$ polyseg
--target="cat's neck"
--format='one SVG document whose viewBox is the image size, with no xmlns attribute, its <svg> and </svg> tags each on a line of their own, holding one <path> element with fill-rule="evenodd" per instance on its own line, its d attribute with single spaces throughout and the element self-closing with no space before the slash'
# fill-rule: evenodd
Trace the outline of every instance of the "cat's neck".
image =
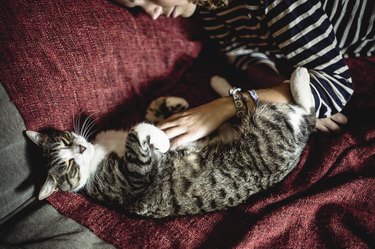
<svg viewBox="0 0 375 249">
<path fill-rule="evenodd" d="M 93 148 L 93 154 L 89 163 L 88 169 L 82 174 L 84 178 L 86 186 L 91 183 L 94 179 L 100 167 L 107 165 L 102 161 L 106 160 L 109 154 L 114 152 L 119 158 L 123 157 L 125 150 L 125 143 L 128 132 L 122 131 L 108 130 L 110 131 L 105 131 L 98 134 L 92 144 Z"/>
<path fill-rule="evenodd" d="M 92 144 L 94 148 L 94 152 L 90 162 L 90 173 L 95 173 L 97 169 L 101 163 L 106 158 L 108 154 L 114 152 L 120 157 L 124 156 L 125 150 L 125 143 L 127 135 L 127 132 L 120 130 L 107 130 L 109 131 L 104 131 L 98 134 Z"/>
<path fill-rule="evenodd" d="M 97 144 L 95 144 L 94 147 L 95 150 L 90 162 L 90 174 L 94 174 L 97 170 L 97 169 L 101 162 L 105 159 L 109 152 L 104 146 Z"/>
<path fill-rule="evenodd" d="M 91 161 L 91 165 L 89 177 L 87 178 L 86 183 L 84 188 L 87 194 L 96 199 L 100 201 L 104 201 L 108 204 L 110 202 L 116 203 L 116 198 L 109 197 L 107 192 L 110 187 L 112 193 L 116 193 L 115 196 L 121 196 L 125 198 L 127 194 L 123 192 L 123 188 L 118 188 L 115 183 L 121 181 L 122 177 L 120 167 L 123 163 L 123 159 L 113 150 L 108 150 L 108 148 L 102 145 L 95 145 L 95 155 Z"/>
<path fill-rule="evenodd" d="M 101 163 L 105 159 L 109 152 L 106 149 L 106 148 L 100 145 L 96 144 L 97 145 L 93 145 L 93 149 L 92 156 L 90 160 L 87 164 L 87 167 L 81 169 L 80 171 L 81 181 L 80 180 L 81 184 L 78 189 L 82 188 L 83 187 L 89 183 L 94 177 Z"/>
</svg>

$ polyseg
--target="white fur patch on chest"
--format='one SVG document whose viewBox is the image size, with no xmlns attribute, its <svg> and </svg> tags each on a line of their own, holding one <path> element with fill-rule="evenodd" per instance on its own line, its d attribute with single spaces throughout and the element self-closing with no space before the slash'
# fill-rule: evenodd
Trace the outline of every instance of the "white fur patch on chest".
<svg viewBox="0 0 375 249">
<path fill-rule="evenodd" d="M 300 131 L 300 123 L 302 122 L 303 118 L 303 114 L 305 114 L 305 112 L 303 109 L 299 108 L 293 108 L 295 112 L 291 112 L 287 114 L 288 116 L 288 120 L 291 125 L 293 128 L 295 134 L 298 134 Z"/>
<path fill-rule="evenodd" d="M 98 134 L 93 142 L 94 145 L 99 145 L 104 148 L 107 152 L 114 152 L 120 157 L 124 156 L 125 152 L 125 144 L 127 137 L 128 133 L 127 131 L 119 130 L 110 130 L 108 131 L 104 131 Z"/>
</svg>

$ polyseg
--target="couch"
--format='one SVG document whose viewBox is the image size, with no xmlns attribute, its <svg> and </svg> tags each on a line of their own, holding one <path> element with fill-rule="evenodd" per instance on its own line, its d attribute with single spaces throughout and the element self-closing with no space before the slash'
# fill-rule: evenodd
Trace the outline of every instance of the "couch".
<svg viewBox="0 0 375 249">
<path fill-rule="evenodd" d="M 104 0 L 77 1 L 69 0 L 44 1 L 4 0 L 0 6 L 0 170 L 0 248 L 267 248 L 371 248 L 375 243 L 375 114 L 375 58 L 346 59 L 353 77 L 355 93 L 344 111 L 350 122 L 339 135 L 313 134 L 296 169 L 282 182 L 273 188 L 250 198 L 245 204 L 228 210 L 201 215 L 156 220 L 131 216 L 95 203 L 80 193 L 55 193 L 45 201 L 37 201 L 36 196 L 46 174 L 45 163 L 39 150 L 27 141 L 23 134 L 23 130 L 72 129 L 74 117 L 83 113 L 93 116 L 99 129 L 125 129 L 142 120 L 149 102 L 160 96 L 172 95 L 186 98 L 192 107 L 216 98 L 207 81 L 213 74 L 220 74 L 240 84 L 245 84 L 240 74 L 227 65 L 206 40 L 196 19 L 161 19 L 153 21 L 139 10 L 130 11 L 110 1 Z"/>
</svg>

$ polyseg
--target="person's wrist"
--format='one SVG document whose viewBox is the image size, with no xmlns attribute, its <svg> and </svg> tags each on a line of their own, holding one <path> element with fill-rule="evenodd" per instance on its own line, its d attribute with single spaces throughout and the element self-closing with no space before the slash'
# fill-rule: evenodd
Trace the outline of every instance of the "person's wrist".
<svg viewBox="0 0 375 249">
<path fill-rule="evenodd" d="M 252 97 L 250 91 L 246 91 L 248 92 L 244 92 L 243 95 L 245 98 L 246 103 L 248 110 L 253 110 L 257 107 L 258 103 L 258 99 L 254 99 L 254 97 Z M 250 90 L 253 91 L 255 90 Z M 257 96 L 256 98 L 258 98 Z"/>
<path fill-rule="evenodd" d="M 223 107 L 223 112 L 222 114 L 225 120 L 225 121 L 230 119 L 235 116 L 236 112 L 236 109 L 232 99 L 232 97 L 228 96 L 227 97 L 223 97 L 219 99 L 223 102 L 221 104 Z"/>
</svg>

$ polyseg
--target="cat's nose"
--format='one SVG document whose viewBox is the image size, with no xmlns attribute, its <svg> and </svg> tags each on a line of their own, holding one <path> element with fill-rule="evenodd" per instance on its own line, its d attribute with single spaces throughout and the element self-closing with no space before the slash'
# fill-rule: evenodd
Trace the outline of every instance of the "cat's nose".
<svg viewBox="0 0 375 249">
<path fill-rule="evenodd" d="M 87 148 L 82 145 L 79 145 L 79 151 L 81 154 L 84 153 L 84 152 L 86 149 Z"/>
</svg>

